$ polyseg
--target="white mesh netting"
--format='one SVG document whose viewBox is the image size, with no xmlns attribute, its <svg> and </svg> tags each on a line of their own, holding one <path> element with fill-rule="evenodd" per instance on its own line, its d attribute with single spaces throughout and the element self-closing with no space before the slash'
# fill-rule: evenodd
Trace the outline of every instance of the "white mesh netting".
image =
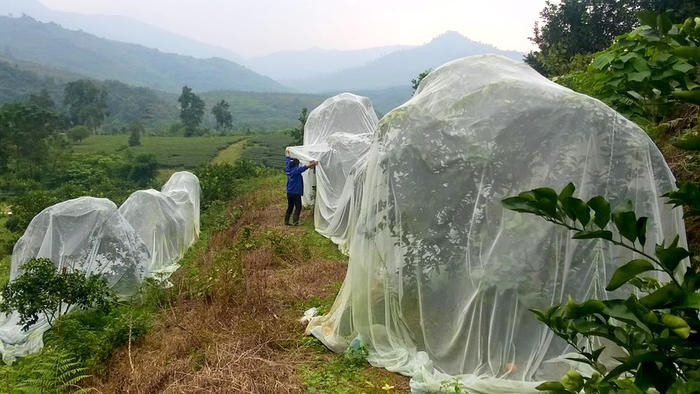
<svg viewBox="0 0 700 394">
<path fill-rule="evenodd" d="M 466 391 L 478 393 L 533 392 L 536 380 L 559 379 L 569 367 L 553 360 L 570 350 L 527 310 L 566 301 L 569 296 L 576 300 L 609 295 L 603 290 L 613 270 L 634 256 L 603 242 L 570 240 L 570 233 L 534 217 L 502 209 L 501 199 L 535 187 L 548 186 L 560 189 L 570 181 L 578 185 L 578 196 L 585 199 L 602 194 L 614 204 L 630 198 L 641 215 L 649 216 L 647 249 L 671 235 L 685 233 L 680 211 L 665 204 L 659 196 L 674 188 L 674 179 L 658 149 L 641 129 L 599 101 L 557 85 L 523 64 L 496 55 L 466 57 L 443 65 L 425 77 L 414 97 L 382 118 L 365 160 L 364 176 L 354 180 L 361 185 L 360 205 L 349 247 L 348 273 L 329 314 L 312 319 L 307 330 L 335 351 L 342 351 L 358 336 L 367 347 L 371 364 L 414 377 L 411 384 L 415 391 L 439 390 L 446 378 L 458 378 Z M 354 187 L 346 186 L 343 193 L 353 193 Z"/>
<path fill-rule="evenodd" d="M 347 243 L 354 218 L 358 215 L 353 214 L 358 196 L 361 195 L 361 183 L 356 183 L 357 174 L 362 174 L 364 164 L 378 120 L 375 112 L 368 98 L 347 93 L 343 93 L 328 99 L 310 113 L 305 127 L 304 138 L 305 145 L 288 148 L 292 156 L 305 161 L 318 160 L 319 164 L 315 169 L 304 172 L 304 201 L 315 206 L 314 218 L 316 230 L 340 245 L 342 250 Z"/>
<path fill-rule="evenodd" d="M 103 198 L 83 197 L 59 203 L 43 210 L 33 219 L 13 249 L 10 277 L 11 281 L 21 274 L 21 265 L 32 258 L 43 257 L 51 259 L 58 269 L 83 272 L 89 275 L 98 274 L 105 278 L 108 286 L 118 295 L 124 297 L 134 294 L 138 290 L 143 278 L 155 276 L 165 280 L 177 267 L 177 262 L 199 233 L 199 203 L 200 193 L 198 179 L 192 173 L 181 172 L 173 175 L 160 193 L 154 190 L 138 191 L 132 194 L 118 210 L 113 202 Z M 14 313 L 6 316 L 0 315 L 0 351 L 5 362 L 13 362 L 16 358 L 39 350 L 43 346 L 42 335 L 50 327 L 43 318 L 25 332 L 18 323 L 19 317 Z"/>
</svg>

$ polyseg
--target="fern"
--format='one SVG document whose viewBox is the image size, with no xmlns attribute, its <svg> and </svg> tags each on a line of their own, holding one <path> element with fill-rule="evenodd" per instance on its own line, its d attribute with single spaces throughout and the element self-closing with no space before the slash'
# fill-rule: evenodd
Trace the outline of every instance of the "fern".
<svg viewBox="0 0 700 394">
<path fill-rule="evenodd" d="M 45 348 L 40 355 L 39 361 L 33 365 L 33 369 L 30 373 L 29 377 L 16 388 L 20 391 L 30 393 L 62 393 L 66 392 L 79 393 L 85 393 L 95 390 L 91 388 L 83 388 L 79 384 L 92 375 L 86 374 L 87 368 L 83 366 L 82 362 L 67 352 L 52 348 Z"/>
</svg>

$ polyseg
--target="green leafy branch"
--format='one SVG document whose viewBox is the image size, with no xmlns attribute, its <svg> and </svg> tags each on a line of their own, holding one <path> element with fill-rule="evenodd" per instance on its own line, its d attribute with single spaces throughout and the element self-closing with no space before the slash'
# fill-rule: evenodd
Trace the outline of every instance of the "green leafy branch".
<svg viewBox="0 0 700 394">
<path fill-rule="evenodd" d="M 573 232 L 573 239 L 588 240 L 597 239 L 631 251 L 641 257 L 630 260 L 615 271 L 606 287 L 606 291 L 615 291 L 627 283 L 638 290 L 625 299 L 589 300 L 579 304 L 571 300 L 564 306 L 558 305 L 542 310 L 530 310 L 558 336 L 566 341 L 579 355 L 570 360 L 590 365 L 596 372 L 588 378 L 573 369 L 558 382 L 545 382 L 538 389 L 557 393 L 598 392 L 643 392 L 652 387 L 663 392 L 696 384 L 700 376 L 697 354 L 700 354 L 698 309 L 700 305 L 700 264 L 694 258 L 688 263 L 691 253 L 680 245 L 678 234 L 667 246 L 665 242 L 655 245 L 653 254 L 646 251 L 648 217 L 637 217 L 632 202 L 628 200 L 613 209 L 605 197 L 597 196 L 585 201 L 574 196 L 575 186 L 571 183 L 558 193 L 550 188 L 537 188 L 503 200 L 504 207 L 517 212 L 533 214 Z M 674 205 L 688 205 L 688 215 L 696 215 L 700 203 L 696 185 L 679 184 L 679 190 L 666 195 Z M 625 351 L 625 356 L 615 358 L 620 363 L 610 370 L 599 360 L 605 348 L 601 346 L 595 347 L 603 339 L 607 339 Z M 659 273 L 668 280 L 662 282 L 642 274 Z M 627 374 L 635 375 L 633 381 L 624 378 Z"/>
</svg>

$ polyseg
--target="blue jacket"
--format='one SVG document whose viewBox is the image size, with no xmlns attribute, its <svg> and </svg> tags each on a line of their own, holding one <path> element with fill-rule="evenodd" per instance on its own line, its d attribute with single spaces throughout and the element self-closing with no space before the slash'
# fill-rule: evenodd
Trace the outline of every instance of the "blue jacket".
<svg viewBox="0 0 700 394">
<path fill-rule="evenodd" d="M 287 193 L 294 194 L 303 195 L 303 184 L 302 173 L 307 170 L 307 167 L 304 165 L 293 167 L 290 166 L 291 157 L 285 157 L 285 172 L 287 176 Z"/>
</svg>

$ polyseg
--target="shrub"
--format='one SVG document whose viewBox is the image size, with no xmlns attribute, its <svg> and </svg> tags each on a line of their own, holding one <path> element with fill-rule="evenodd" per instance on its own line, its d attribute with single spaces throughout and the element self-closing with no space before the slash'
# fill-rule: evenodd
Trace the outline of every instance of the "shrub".
<svg viewBox="0 0 700 394">
<path fill-rule="evenodd" d="M 7 284 L 0 292 L 0 312 L 10 313 L 15 310 L 19 315 L 24 331 L 37 322 L 42 314 L 50 326 L 58 318 L 69 311 L 72 307 L 93 308 L 103 311 L 108 311 L 115 301 L 115 297 L 106 285 L 106 281 L 98 275 L 87 276 L 80 272 L 69 272 L 65 267 L 59 271 L 51 260 L 44 258 L 34 258 L 23 264 L 21 268 L 22 272 L 15 280 Z"/>
<path fill-rule="evenodd" d="M 70 139 L 75 142 L 79 142 L 88 137 L 91 133 L 88 127 L 83 125 L 79 125 L 71 128 L 67 131 L 67 134 Z"/>
<path fill-rule="evenodd" d="M 557 393 L 600 392 L 617 392 L 642 393 L 653 387 L 660 392 L 695 393 L 700 385 L 700 371 L 697 357 L 700 352 L 700 260 L 680 245 L 678 236 L 669 244 L 657 244 L 653 255 L 645 253 L 647 217 L 637 217 L 630 200 L 612 210 L 606 198 L 598 196 L 586 202 L 574 197 L 575 185 L 569 184 L 559 193 L 549 188 L 539 188 L 503 200 L 503 206 L 514 211 L 533 214 L 572 231 L 574 239 L 598 239 L 635 252 L 640 258 L 629 261 L 614 272 L 605 290 L 613 291 L 626 284 L 633 286 L 642 297 L 630 293 L 629 298 L 604 300 L 590 299 L 578 304 L 571 300 L 564 306 L 558 305 L 542 310 L 530 310 L 558 336 L 567 342 L 580 355 L 572 360 L 587 364 L 595 371 L 591 376 L 584 376 L 572 369 L 558 382 L 544 382 L 538 389 Z M 686 216 L 699 216 L 700 200 L 697 185 L 680 184 L 678 191 L 666 194 L 674 205 L 688 205 Z M 621 363 L 610 371 L 598 360 L 605 347 L 596 345 L 601 339 L 609 340 L 625 351 L 625 356 L 615 358 Z M 668 279 L 662 282 L 642 275 L 654 271 L 666 273 Z M 691 262 L 681 279 L 675 274 L 689 256 Z M 618 240 L 613 236 L 612 227 L 620 234 Z M 634 376 L 633 381 L 624 377 L 628 372 Z"/>
<path fill-rule="evenodd" d="M 700 61 L 700 18 L 689 18 L 682 24 L 673 25 L 666 14 L 658 15 L 651 13 L 640 13 L 640 20 L 642 25 L 633 31 L 618 37 L 610 48 L 596 54 L 591 66 L 595 87 L 596 95 L 619 110 L 631 116 L 639 116 L 652 120 L 657 120 L 667 114 L 675 102 L 694 102 L 700 105 L 700 81 L 698 77 L 698 68 Z"/>
<path fill-rule="evenodd" d="M 154 179 L 157 173 L 157 161 L 155 155 L 151 154 L 139 154 L 134 159 L 129 175 L 129 179 L 141 186 L 145 186 Z"/>
<path fill-rule="evenodd" d="M 251 162 L 245 161 L 239 161 L 235 165 L 227 164 L 209 164 L 201 167 L 196 170 L 196 174 L 199 178 L 202 191 L 202 199 L 205 206 L 214 201 L 220 200 L 225 201 L 229 200 L 237 194 L 239 186 L 241 180 L 255 176 L 260 174 L 260 169 Z"/>
<path fill-rule="evenodd" d="M 37 190 L 27 192 L 16 197 L 11 200 L 12 214 L 5 224 L 5 227 L 12 232 L 22 232 L 36 215 L 44 209 L 49 206 L 59 202 L 60 200 L 54 193 L 50 192 Z"/>
<path fill-rule="evenodd" d="M 129 146 L 136 146 L 141 145 L 140 139 L 141 135 L 145 133 L 145 129 L 144 125 L 140 122 L 132 122 L 129 127 L 130 136 L 128 142 Z"/>
</svg>

